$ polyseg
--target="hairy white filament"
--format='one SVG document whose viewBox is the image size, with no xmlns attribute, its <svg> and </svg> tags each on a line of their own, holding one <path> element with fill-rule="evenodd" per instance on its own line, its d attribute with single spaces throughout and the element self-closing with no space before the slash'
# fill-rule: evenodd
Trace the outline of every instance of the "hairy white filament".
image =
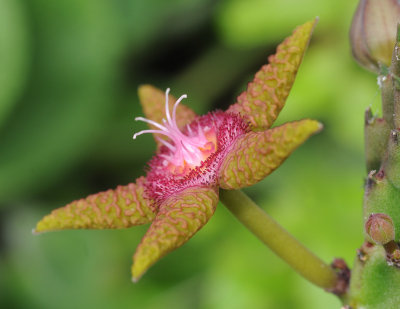
<svg viewBox="0 0 400 309">
<path fill-rule="evenodd" d="M 160 156 L 176 166 L 183 166 L 185 163 L 196 166 L 200 164 L 204 157 L 203 151 L 200 148 L 204 147 L 209 142 L 205 136 L 204 132 L 200 126 L 193 132 L 192 128 L 188 125 L 187 126 L 188 135 L 183 134 L 176 123 L 176 114 L 178 106 L 182 100 L 187 98 L 187 94 L 181 95 L 172 108 L 172 118 L 170 111 L 168 98 L 170 90 L 168 87 L 165 93 L 165 113 L 166 119 L 162 119 L 162 124 L 156 122 L 152 120 L 142 117 L 136 117 L 135 120 L 144 122 L 157 128 L 155 129 L 142 130 L 133 135 L 133 139 L 136 139 L 140 135 L 147 133 L 160 134 L 168 137 L 170 141 L 167 141 L 157 136 L 156 139 L 170 150 L 170 154 L 163 154 Z"/>
</svg>

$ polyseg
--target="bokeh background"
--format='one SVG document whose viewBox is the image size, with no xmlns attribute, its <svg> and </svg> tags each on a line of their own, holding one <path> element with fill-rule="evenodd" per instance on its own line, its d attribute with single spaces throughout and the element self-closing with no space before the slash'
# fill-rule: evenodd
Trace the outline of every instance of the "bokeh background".
<svg viewBox="0 0 400 309">
<path fill-rule="evenodd" d="M 171 87 L 173 95 L 188 94 L 187 104 L 200 114 L 215 108 L 226 108 L 246 86 L 256 71 L 274 51 L 277 44 L 298 25 L 317 16 L 320 20 L 287 103 L 279 118 L 279 123 L 309 117 L 324 122 L 325 130 L 301 146 L 275 173 L 245 191 L 273 217 L 328 263 L 335 257 L 342 257 L 351 265 L 362 240 L 362 188 L 365 175 L 363 148 L 363 112 L 369 105 L 378 112 L 380 99 L 374 75 L 364 71 L 352 60 L 348 39 L 348 32 L 356 1 L 340 0 L 319 1 L 311 0 L 169 0 L 86 0 L 0 0 L 0 308 L 140 308 L 144 309 L 175 308 L 214 309 L 257 308 L 340 308 L 339 300 L 304 280 L 270 252 L 221 205 L 209 223 L 189 242 L 160 261 L 136 285 L 130 282 L 131 257 L 147 226 L 115 231 L 66 231 L 33 236 L 31 231 L 37 221 L 52 209 L 89 194 L 130 182 L 144 173 L 144 167 L 155 148 L 150 134 L 132 141 L 132 134 L 144 128 L 144 123 L 134 123 L 134 116 L 142 115 L 137 96 L 137 86 L 148 82 L 162 89 Z"/>
</svg>

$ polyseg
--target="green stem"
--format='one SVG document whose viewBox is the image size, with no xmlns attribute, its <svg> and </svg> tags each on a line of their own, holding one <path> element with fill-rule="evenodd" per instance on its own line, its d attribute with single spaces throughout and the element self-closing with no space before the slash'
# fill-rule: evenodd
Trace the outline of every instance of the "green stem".
<svg viewBox="0 0 400 309">
<path fill-rule="evenodd" d="M 338 279 L 336 272 L 327 264 L 321 260 L 311 252 L 268 215 L 249 198 L 246 194 L 239 190 L 220 190 L 220 198 L 222 202 L 237 218 L 243 224 L 276 254 L 285 261 L 295 270 L 305 278 L 314 284 L 328 290 L 334 290 Z"/>
</svg>

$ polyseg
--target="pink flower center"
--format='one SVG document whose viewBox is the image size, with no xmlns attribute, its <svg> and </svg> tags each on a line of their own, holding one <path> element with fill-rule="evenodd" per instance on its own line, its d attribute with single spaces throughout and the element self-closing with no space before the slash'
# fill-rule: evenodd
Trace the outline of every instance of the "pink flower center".
<svg viewBox="0 0 400 309">
<path fill-rule="evenodd" d="M 173 107 L 171 116 L 169 108 L 168 95 L 170 90 L 169 87 L 166 91 L 165 109 L 166 119 L 163 119 L 161 124 L 146 118 L 140 117 L 135 118 L 136 121 L 143 121 L 157 128 L 158 129 L 143 130 L 133 135 L 133 139 L 142 134 L 147 133 L 159 134 L 166 136 L 168 140 L 157 137 L 155 138 L 164 145 L 168 150 L 161 153 L 160 156 L 165 160 L 161 163 L 174 174 L 185 174 L 194 167 L 200 166 L 203 161 L 209 157 L 216 149 L 217 145 L 217 141 L 215 128 L 209 127 L 202 127 L 198 124 L 195 126 L 187 125 L 183 131 L 180 130 L 176 122 L 176 111 L 179 104 L 188 95 L 182 95 L 176 102 Z"/>
</svg>

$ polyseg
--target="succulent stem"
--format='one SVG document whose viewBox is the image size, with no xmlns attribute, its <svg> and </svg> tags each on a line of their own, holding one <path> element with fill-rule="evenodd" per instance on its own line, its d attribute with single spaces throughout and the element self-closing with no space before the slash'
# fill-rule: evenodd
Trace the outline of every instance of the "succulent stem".
<svg viewBox="0 0 400 309">
<path fill-rule="evenodd" d="M 390 69 L 391 76 L 393 77 L 392 88 L 393 96 L 394 118 L 394 127 L 399 129 L 400 125 L 400 69 L 400 47 L 399 34 L 400 32 L 398 27 L 398 30 L 394 49 Z M 384 107 L 388 103 L 384 99 L 382 103 Z"/>
<path fill-rule="evenodd" d="M 336 293 L 339 280 L 338 273 L 331 267 L 316 256 L 289 233 L 250 199 L 246 194 L 239 190 L 232 190 L 228 191 L 220 189 L 220 199 L 233 215 L 276 254 L 281 258 L 306 279 L 314 284 L 331 292 Z"/>
</svg>

